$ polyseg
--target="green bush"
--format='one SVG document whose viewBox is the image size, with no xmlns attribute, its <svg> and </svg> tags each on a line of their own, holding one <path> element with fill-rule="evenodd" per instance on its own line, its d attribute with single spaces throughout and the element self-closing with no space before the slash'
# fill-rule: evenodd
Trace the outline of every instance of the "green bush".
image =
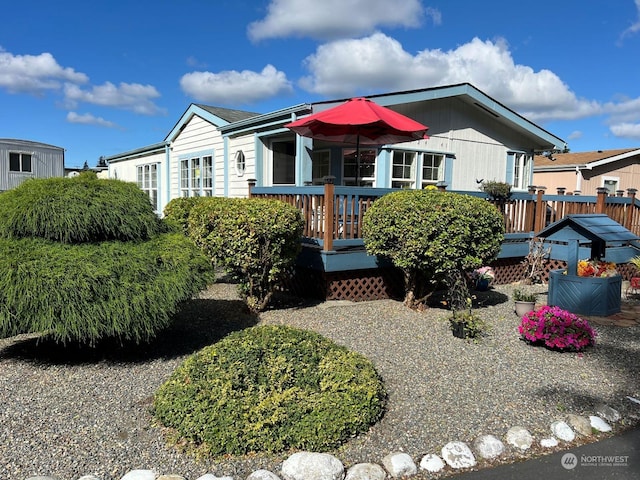
<svg viewBox="0 0 640 480">
<path fill-rule="evenodd" d="M 59 342 L 75 342 L 92 344 L 104 337 L 141 342 L 153 338 L 157 331 L 166 327 L 181 301 L 191 298 L 213 279 L 210 264 L 204 255 L 182 233 L 160 234 L 145 242 L 123 242 L 115 241 L 87 244 L 68 245 L 41 239 L 0 239 L 0 335 L 4 337 L 21 333 L 42 332 Z"/>
<path fill-rule="evenodd" d="M 65 243 L 96 242 L 111 240 L 142 240 L 147 239 L 160 232 L 162 226 L 149 201 L 149 197 L 134 184 L 115 180 L 98 179 L 94 176 L 84 174 L 74 178 L 62 178 L 32 179 L 3 194 L 0 204 L 0 236 L 7 238 L 37 237 Z"/>
<path fill-rule="evenodd" d="M 202 201 L 207 201 L 208 197 L 180 197 L 171 200 L 165 207 L 163 212 L 165 221 L 173 226 L 176 226 L 186 234 L 188 230 L 188 220 L 191 209 L 198 203 Z"/>
<path fill-rule="evenodd" d="M 208 198 L 194 205 L 189 215 L 189 235 L 213 260 L 216 264 L 222 267 L 239 283 L 240 293 L 245 299 L 250 310 L 257 312 L 262 310 L 266 307 L 277 288 L 290 273 L 300 249 L 304 222 L 300 211 L 294 207 L 277 200 L 253 198 L 248 199 L 232 198 Z"/>
<path fill-rule="evenodd" d="M 406 286 L 405 303 L 412 307 L 420 306 L 435 283 L 446 282 L 456 293 L 457 309 L 464 308 L 468 293 L 466 286 L 461 288 L 462 271 L 476 269 L 493 261 L 499 252 L 504 235 L 504 227 L 502 215 L 492 204 L 480 198 L 452 193 L 426 190 L 403 190 L 386 195 L 377 200 L 365 214 L 363 221 L 363 235 L 366 248 L 369 254 L 390 258 L 394 265 L 404 271 Z M 420 278 L 430 279 L 431 285 L 424 285 Z"/>
<path fill-rule="evenodd" d="M 242 454 L 250 452 L 279 452 L 291 448 L 322 450 L 336 447 L 349 438 L 365 431 L 382 416 L 385 396 L 384 387 L 372 364 L 361 355 L 350 351 L 315 333 L 283 326 L 258 326 L 233 334 L 189 357 L 156 392 L 153 407 L 154 414 L 164 425 L 174 428 L 183 437 L 210 454 Z"/>
</svg>

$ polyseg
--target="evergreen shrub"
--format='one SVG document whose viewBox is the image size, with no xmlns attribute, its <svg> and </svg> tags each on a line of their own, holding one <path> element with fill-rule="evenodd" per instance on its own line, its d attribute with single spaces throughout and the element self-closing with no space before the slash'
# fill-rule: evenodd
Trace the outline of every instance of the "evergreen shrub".
<svg viewBox="0 0 640 480">
<path fill-rule="evenodd" d="M 406 282 L 406 292 L 405 303 L 413 307 L 422 301 L 429 287 L 445 281 L 451 288 L 460 283 L 461 272 L 477 269 L 492 262 L 499 252 L 504 235 L 504 223 L 502 215 L 497 208 L 485 200 L 467 195 L 429 190 L 402 190 L 385 195 L 373 203 L 364 215 L 363 224 L 364 243 L 368 253 L 389 258 L 395 266 L 403 270 Z M 458 309 L 465 308 L 468 291 L 466 286 L 460 294 Z M 419 282 L 426 277 L 431 284 L 426 286 Z"/>
<path fill-rule="evenodd" d="M 165 207 L 163 212 L 165 221 L 173 226 L 175 226 L 185 233 L 188 233 L 188 220 L 191 209 L 199 202 L 206 201 L 212 197 L 177 197 L 179 198 L 172 199 Z"/>
<path fill-rule="evenodd" d="M 149 201 L 149 197 L 134 184 L 115 180 L 98 179 L 94 176 L 85 173 L 73 178 L 32 179 L 7 192 L 1 197 L 0 208 L 0 236 L 7 238 L 37 237 L 64 243 L 95 242 L 110 240 L 145 240 L 160 232 L 162 226 Z"/>
<path fill-rule="evenodd" d="M 245 299 L 250 310 L 256 312 L 264 310 L 277 289 L 290 274 L 297 256 L 301 248 L 301 240 L 304 224 L 301 212 L 294 207 L 278 200 L 257 198 L 216 198 L 210 197 L 194 205 L 189 214 L 189 235 L 217 265 L 222 267 L 238 282 L 241 296 Z"/>
<path fill-rule="evenodd" d="M 349 438 L 365 431 L 382 416 L 385 397 L 384 386 L 370 361 L 316 333 L 284 326 L 258 326 L 234 333 L 189 357 L 155 393 L 153 413 L 163 424 L 176 430 L 179 436 L 197 446 L 199 451 L 212 455 L 258 452 L 279 452 L 292 448 L 319 451 L 336 447 Z"/>
</svg>

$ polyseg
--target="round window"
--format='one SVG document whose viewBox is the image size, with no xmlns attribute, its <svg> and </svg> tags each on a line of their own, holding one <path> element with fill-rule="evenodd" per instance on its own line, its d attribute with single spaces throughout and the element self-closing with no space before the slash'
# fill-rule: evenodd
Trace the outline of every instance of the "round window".
<svg viewBox="0 0 640 480">
<path fill-rule="evenodd" d="M 246 168 L 246 161 L 245 156 L 242 150 L 238 150 L 235 155 L 235 169 L 238 176 L 243 176 L 245 172 Z"/>
</svg>

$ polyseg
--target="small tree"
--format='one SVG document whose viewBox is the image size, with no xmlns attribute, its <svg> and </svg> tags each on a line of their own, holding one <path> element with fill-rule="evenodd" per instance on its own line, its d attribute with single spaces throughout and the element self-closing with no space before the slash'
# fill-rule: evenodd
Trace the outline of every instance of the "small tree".
<svg viewBox="0 0 640 480">
<path fill-rule="evenodd" d="M 266 307 L 277 288 L 288 275 L 301 248 L 301 239 L 304 223 L 299 209 L 277 200 L 253 198 L 249 199 L 231 198 L 209 198 L 195 204 L 188 214 L 189 235 L 211 258 L 217 265 L 221 266 L 239 282 L 240 295 L 245 299 L 250 310 L 256 312 L 261 311 Z"/>
<path fill-rule="evenodd" d="M 364 241 L 368 253 L 389 258 L 395 266 L 403 270 L 405 279 L 405 304 L 413 308 L 423 305 L 437 283 L 444 282 L 449 287 L 453 309 L 457 310 L 465 308 L 468 291 L 463 280 L 464 271 L 478 268 L 494 260 L 499 252 L 504 233 L 503 219 L 499 211 L 485 200 L 465 195 L 427 190 L 403 190 L 386 195 L 376 201 L 366 213 L 363 222 Z"/>
</svg>

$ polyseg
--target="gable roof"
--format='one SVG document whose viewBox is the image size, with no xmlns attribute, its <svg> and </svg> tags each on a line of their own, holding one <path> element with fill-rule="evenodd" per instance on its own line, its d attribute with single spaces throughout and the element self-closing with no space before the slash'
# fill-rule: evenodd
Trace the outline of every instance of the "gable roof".
<svg viewBox="0 0 640 480">
<path fill-rule="evenodd" d="M 629 148 L 625 149 L 606 150 L 572 153 L 553 153 L 550 158 L 542 155 L 536 155 L 534 159 L 534 171 L 557 170 L 573 170 L 576 168 L 591 168 L 635 156 L 640 156 L 640 148 Z"/>
<path fill-rule="evenodd" d="M 27 149 L 30 148 L 49 148 L 63 151 L 64 148 L 57 146 L 40 142 L 27 140 L 18 139 L 0 138 L 0 144 L 5 145 L 10 145 L 15 147 L 19 147 Z"/>
<path fill-rule="evenodd" d="M 183 130 L 186 125 L 195 115 L 199 116 L 213 125 L 219 128 L 234 122 L 240 121 L 260 115 L 256 113 L 218 107 L 196 104 L 191 104 L 183 114 L 164 140 L 168 142 L 173 141 L 178 134 Z"/>
<path fill-rule="evenodd" d="M 406 91 L 370 95 L 365 97 L 372 100 L 381 105 L 388 107 L 408 103 L 422 102 L 454 97 L 467 104 L 472 108 L 476 108 L 497 122 L 501 123 L 531 139 L 535 145 L 535 151 L 556 150 L 565 150 L 567 146 L 566 142 L 486 94 L 471 84 L 466 82 L 465 83 Z M 314 112 L 326 109 L 345 101 L 349 98 L 344 99 L 318 102 L 312 104 Z"/>
</svg>

